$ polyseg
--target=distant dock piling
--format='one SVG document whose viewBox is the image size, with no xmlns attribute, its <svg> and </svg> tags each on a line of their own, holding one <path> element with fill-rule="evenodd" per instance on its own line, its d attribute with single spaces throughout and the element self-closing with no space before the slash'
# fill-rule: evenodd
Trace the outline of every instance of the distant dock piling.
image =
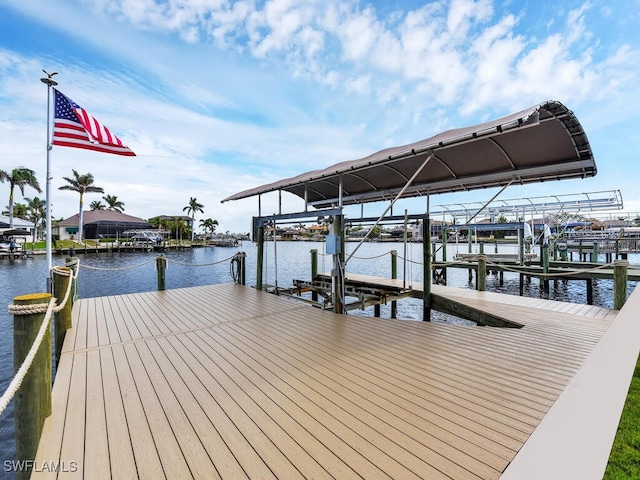
<svg viewBox="0 0 640 480">
<path fill-rule="evenodd" d="M 397 250 L 391 250 L 391 279 L 397 279 Z M 397 301 L 393 300 L 391 303 L 391 311 L 390 315 L 392 319 L 397 318 Z M 406 260 L 406 253 L 405 258 Z"/>
<path fill-rule="evenodd" d="M 311 257 L 311 281 L 314 282 L 318 274 L 318 249 L 310 249 Z M 318 301 L 318 294 L 315 290 L 311 292 L 312 301 Z"/>
<path fill-rule="evenodd" d="M 166 290 L 166 274 L 167 260 L 165 255 L 161 253 L 156 259 L 157 284 L 158 291 Z"/>
<path fill-rule="evenodd" d="M 627 296 L 628 264 L 630 263 L 626 260 L 616 260 L 614 263 L 614 309 L 621 309 L 626 302 Z"/>
</svg>

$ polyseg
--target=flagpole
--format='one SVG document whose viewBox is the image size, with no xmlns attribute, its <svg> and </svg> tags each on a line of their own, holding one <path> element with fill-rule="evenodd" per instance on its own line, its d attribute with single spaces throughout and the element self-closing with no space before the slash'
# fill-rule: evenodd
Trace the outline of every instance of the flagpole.
<svg viewBox="0 0 640 480">
<path fill-rule="evenodd" d="M 52 149 L 51 140 L 51 126 L 50 122 L 51 116 L 51 88 L 58 83 L 51 78 L 56 72 L 50 74 L 43 70 L 48 75 L 40 80 L 47 85 L 47 133 L 46 148 L 47 152 L 46 169 L 46 251 L 47 270 L 46 285 L 48 293 L 52 293 L 52 242 L 51 209 L 51 197 L 50 193 L 51 185 L 51 178 L 50 153 Z"/>
</svg>

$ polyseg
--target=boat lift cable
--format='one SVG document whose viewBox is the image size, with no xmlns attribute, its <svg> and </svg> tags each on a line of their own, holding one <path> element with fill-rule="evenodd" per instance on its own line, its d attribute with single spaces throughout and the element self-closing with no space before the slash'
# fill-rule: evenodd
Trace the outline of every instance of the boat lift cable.
<svg viewBox="0 0 640 480">
<path fill-rule="evenodd" d="M 373 231 L 375 227 L 377 227 L 396 202 L 412 184 L 420 173 L 431 159 L 434 158 L 434 154 L 430 154 L 415 172 L 390 203 L 385 210 L 376 221 L 370 230 L 365 234 L 361 240 L 356 246 L 344 263 L 346 266 L 353 256 L 362 245 L 366 241 Z"/>
</svg>

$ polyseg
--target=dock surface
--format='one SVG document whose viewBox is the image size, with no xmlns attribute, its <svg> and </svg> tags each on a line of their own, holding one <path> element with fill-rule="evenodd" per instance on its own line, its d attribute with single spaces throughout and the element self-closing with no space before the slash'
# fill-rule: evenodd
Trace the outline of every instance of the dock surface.
<svg viewBox="0 0 640 480">
<path fill-rule="evenodd" d="M 35 466 L 59 462 L 58 472 L 36 471 L 31 478 L 154 478 L 239 479 L 354 478 L 499 479 L 597 345 L 619 312 L 602 308 L 452 288 L 454 295 L 486 294 L 487 308 L 513 308 L 523 328 L 476 327 L 336 314 L 237 284 L 217 285 L 78 300 L 73 309 L 73 328 L 68 331 L 53 390 L 53 414 L 46 420 Z"/>
</svg>

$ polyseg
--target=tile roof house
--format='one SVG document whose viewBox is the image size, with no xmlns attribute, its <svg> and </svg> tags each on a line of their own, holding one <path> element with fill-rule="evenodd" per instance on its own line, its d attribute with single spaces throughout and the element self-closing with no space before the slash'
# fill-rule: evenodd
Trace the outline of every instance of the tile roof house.
<svg viewBox="0 0 640 480">
<path fill-rule="evenodd" d="M 151 229 L 152 225 L 146 220 L 116 211 L 110 210 L 91 210 L 83 212 L 83 233 L 82 238 L 89 239 L 98 239 L 103 237 L 114 238 L 122 235 L 125 230 L 146 229 Z M 52 235 L 61 240 L 72 239 L 77 235 L 78 229 L 78 220 L 79 214 L 74 215 L 61 221 L 52 226 Z"/>
</svg>

